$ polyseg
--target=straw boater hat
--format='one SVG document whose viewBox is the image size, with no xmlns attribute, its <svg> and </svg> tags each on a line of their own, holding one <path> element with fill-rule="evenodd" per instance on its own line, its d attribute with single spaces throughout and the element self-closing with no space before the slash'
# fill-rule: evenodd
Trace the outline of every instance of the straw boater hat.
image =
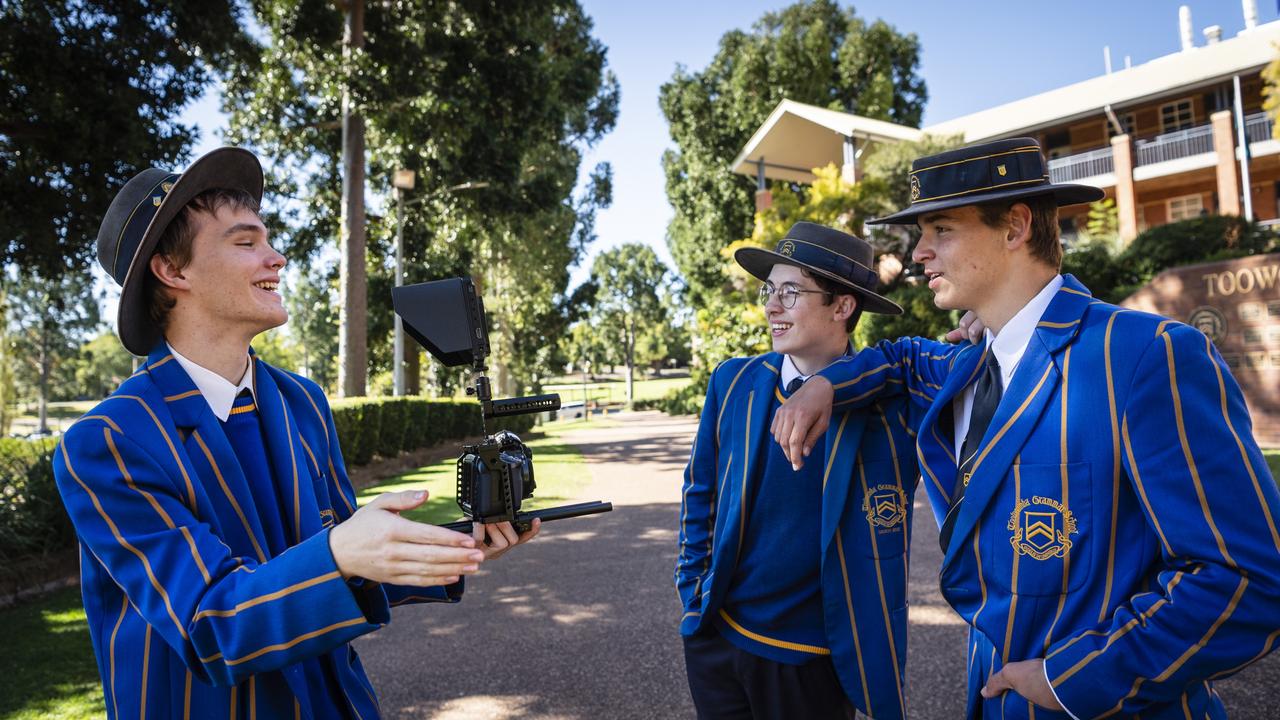
<svg viewBox="0 0 1280 720">
<path fill-rule="evenodd" d="M 859 298 L 859 308 L 869 312 L 894 315 L 902 314 L 902 307 L 876 293 L 879 278 L 874 269 L 874 253 L 870 244 L 859 238 L 832 228 L 808 222 L 796 222 L 773 251 L 757 248 L 740 248 L 734 254 L 735 260 L 750 274 L 766 282 L 773 266 L 780 263 L 799 267 L 834 281 L 847 288 Z"/>
<path fill-rule="evenodd" d="M 1041 195 L 1052 195 L 1059 207 L 1101 200 L 1105 194 L 1100 188 L 1078 184 L 1051 184 L 1039 143 L 1034 138 L 1014 138 L 978 144 L 918 159 L 912 163 L 909 175 L 911 202 L 908 208 L 882 218 L 870 220 L 867 224 L 916 224 L 918 216 L 945 209 L 994 201 L 1009 201 Z"/>
<path fill-rule="evenodd" d="M 124 347 L 134 355 L 146 356 L 161 338 L 161 331 L 151 320 L 144 288 L 150 259 L 165 228 L 194 197 L 209 189 L 236 189 L 246 191 L 260 203 L 263 191 L 263 173 L 258 158 L 242 148 L 227 147 L 212 151 L 198 159 L 180 174 L 153 168 L 142 171 L 127 182 L 115 197 L 104 218 L 97 237 L 97 257 L 104 270 L 122 287 L 117 316 L 117 330 Z"/>
</svg>

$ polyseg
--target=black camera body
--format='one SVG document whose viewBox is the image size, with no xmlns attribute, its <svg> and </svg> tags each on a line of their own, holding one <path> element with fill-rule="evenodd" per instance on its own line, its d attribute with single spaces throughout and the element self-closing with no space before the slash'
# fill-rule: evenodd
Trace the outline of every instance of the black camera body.
<svg viewBox="0 0 1280 720">
<path fill-rule="evenodd" d="M 455 278 L 393 288 L 393 308 L 402 320 L 405 330 L 446 366 L 471 365 L 475 373 L 467 394 L 476 396 L 481 405 L 483 441 L 474 445 L 465 445 L 457 463 L 457 503 L 467 519 L 442 526 L 453 530 L 470 531 L 472 522 L 488 523 L 511 522 L 518 532 L 527 532 L 535 518 L 547 521 L 612 511 L 611 502 L 589 502 L 532 511 L 522 511 L 523 501 L 531 498 L 535 487 L 532 450 L 510 431 L 488 434 L 484 421 L 501 417 L 559 410 L 560 398 L 555 394 L 493 400 L 484 360 L 490 351 L 484 305 L 471 278 Z"/>
<path fill-rule="evenodd" d="M 531 498 L 536 487 L 533 468 L 533 452 L 513 433 L 504 431 L 488 437 L 476 445 L 465 445 L 457 463 L 457 502 L 464 514 L 478 522 L 516 522 L 523 500 Z"/>
</svg>

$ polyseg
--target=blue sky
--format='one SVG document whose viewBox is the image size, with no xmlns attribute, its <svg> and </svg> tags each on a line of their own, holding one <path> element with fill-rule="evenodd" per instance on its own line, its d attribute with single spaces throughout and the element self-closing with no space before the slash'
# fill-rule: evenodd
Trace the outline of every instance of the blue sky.
<svg viewBox="0 0 1280 720">
<path fill-rule="evenodd" d="M 915 32 L 922 47 L 921 71 L 930 91 L 924 119 L 927 125 L 1104 74 L 1103 47 L 1110 46 L 1113 67 L 1122 69 L 1126 55 L 1136 65 L 1180 49 L 1178 7 L 1184 4 L 1191 8 L 1195 43 L 1204 44 L 1203 27 L 1221 25 L 1225 40 L 1245 27 L 1241 3 L 1234 0 L 1083 0 L 1068 2 L 1041 0 L 864 0 L 853 5 L 863 19 L 883 19 L 902 32 Z M 713 58 L 721 35 L 734 28 L 748 28 L 765 12 L 787 6 L 785 0 L 703 0 L 694 2 L 603 0 L 581 0 L 595 23 L 595 34 L 608 48 L 609 63 L 620 80 L 622 94 L 619 120 L 615 130 L 589 153 L 582 167 L 587 171 L 599 161 L 611 161 L 614 173 L 614 204 L 599 215 L 593 253 L 627 242 L 649 243 L 670 266 L 664 238 L 672 208 L 666 203 L 660 156 L 671 143 L 657 102 L 658 90 L 679 64 L 699 71 Z M 207 97 L 187 110 L 186 121 L 199 123 L 204 133 L 197 154 L 219 145 L 217 133 L 225 125 L 214 98 Z M 1259 23 L 1277 19 L 1276 2 L 1259 0 Z M 585 277 L 590 258 L 573 275 L 574 285 Z"/>
</svg>

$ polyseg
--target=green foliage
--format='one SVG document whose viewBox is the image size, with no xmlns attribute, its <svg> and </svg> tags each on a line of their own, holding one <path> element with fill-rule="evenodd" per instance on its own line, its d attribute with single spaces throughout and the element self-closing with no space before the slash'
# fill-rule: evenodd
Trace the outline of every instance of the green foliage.
<svg viewBox="0 0 1280 720">
<path fill-rule="evenodd" d="M 68 399 L 98 400 L 104 398 L 133 372 L 133 356 L 126 350 L 112 331 L 103 331 L 86 343 L 80 346 L 78 354 L 68 360 L 67 381 L 60 391 L 55 390 L 51 399 L 63 400 Z"/>
<path fill-rule="evenodd" d="M 68 546 L 74 541 L 74 534 L 58 493 L 52 471 L 52 463 L 55 441 L 48 439 L 30 441 L 3 437 L 0 441 L 0 580 L 10 580 L 8 573 L 18 567 L 23 559 L 43 556 Z"/>
<path fill-rule="evenodd" d="M 859 347 L 869 346 L 881 340 L 890 340 L 902 337 L 923 337 L 937 339 L 956 327 L 961 313 L 939 309 L 934 302 L 934 293 L 924 284 L 905 283 L 885 295 L 904 308 L 904 314 L 895 316 L 867 313 L 863 315 L 854 333 L 855 345 Z"/>
<path fill-rule="evenodd" d="M 616 330 L 621 343 L 620 358 L 627 370 L 627 386 L 628 402 L 633 400 L 633 370 L 636 365 L 636 347 L 639 336 L 655 331 L 665 324 L 666 318 L 661 293 L 667 278 L 667 270 L 650 247 L 637 243 L 627 243 L 598 254 L 592 266 L 592 281 L 597 287 L 594 306 L 591 313 L 591 326 Z"/>
<path fill-rule="evenodd" d="M 441 442 L 479 436 L 481 432 L 481 413 L 479 403 L 471 401 L 430 400 L 412 397 L 396 398 L 347 398 L 332 401 L 332 411 L 344 459 L 350 467 L 368 464 L 375 456 L 393 457 L 400 452 L 434 445 Z M 533 415 L 522 415 L 489 422 L 488 432 L 505 429 L 518 433 L 527 432 L 535 424 Z"/>
<path fill-rule="evenodd" d="M 1186 265 L 1280 251 L 1280 241 L 1274 231 L 1235 216 L 1206 215 L 1155 227 L 1143 232 L 1126 247 L 1117 252 L 1106 242 L 1089 242 L 1064 253 L 1063 272 L 1075 275 L 1096 297 L 1111 302 L 1118 302 L 1139 289 L 1163 270 Z"/>
<path fill-rule="evenodd" d="M 343 14 L 329 0 L 257 0 L 252 6 L 263 37 L 228 78 L 224 107 L 230 115 L 231 139 L 258 149 L 272 162 L 268 204 L 277 210 L 272 225 L 288 254 L 301 261 L 338 236 L 341 179 L 340 122 L 344 89 L 365 125 L 369 185 L 376 196 L 389 197 L 392 172 L 402 168 L 416 171 L 418 188 L 405 201 L 404 232 L 406 283 L 470 273 L 480 283 L 490 315 L 496 385 L 505 393 L 545 373 L 558 338 L 566 331 L 562 305 L 570 271 L 594 236 L 594 215 L 612 197 L 609 165 L 597 165 L 579 195 L 573 195 L 584 153 L 616 124 L 619 84 L 607 67 L 605 47 L 591 35 L 591 21 L 574 0 L 513 0 L 499 4 L 477 0 L 364 4 L 364 46 L 342 53 Z M 371 217 L 368 227 L 368 329 L 370 365 L 374 372 L 391 368 L 391 299 L 394 221 Z M 488 185 L 471 193 L 449 190 L 468 183 Z"/>
<path fill-rule="evenodd" d="M 1113 244 L 1119 240 L 1119 226 L 1118 209 L 1114 199 L 1110 198 L 1104 199 L 1090 204 L 1086 228 L 1087 236 L 1095 242 L 1105 242 Z"/>
<path fill-rule="evenodd" d="M 289 313 L 289 321 L 286 328 L 293 345 L 298 371 L 318 384 L 327 391 L 336 390 L 338 349 L 337 274 L 336 264 L 329 267 L 309 265 L 297 273 L 294 281 L 285 288 L 284 296 Z"/>
<path fill-rule="evenodd" d="M 201 95 L 211 77 L 211 68 L 224 62 L 230 50 L 243 40 L 237 4 L 226 0 L 137 0 L 130 2 L 46 2 L 42 0 L 12 0 L 0 4 L 0 103 L 5 109 L 0 125 L 0 224 L 6 231 L 0 247 L 0 264 L 15 265 L 50 278 L 64 272 L 87 273 L 103 212 L 128 177 L 149 166 L 173 167 L 185 158 L 197 135 L 194 129 L 176 122 L 184 108 Z"/>
<path fill-rule="evenodd" d="M 676 212 L 667 230 L 667 242 L 695 306 L 702 306 L 706 294 L 717 292 L 726 280 L 719 253 L 726 243 L 751 235 L 754 181 L 731 171 L 729 163 L 783 98 L 917 127 L 927 95 L 924 82 L 917 73 L 920 49 L 915 34 L 901 34 L 882 21 L 868 22 L 832 0 L 796 3 L 764 15 L 750 31 L 733 30 L 721 37 L 717 54 L 704 70 L 692 72 L 681 66 L 660 90 L 660 104 L 676 147 L 663 155 L 667 195 Z"/>
</svg>

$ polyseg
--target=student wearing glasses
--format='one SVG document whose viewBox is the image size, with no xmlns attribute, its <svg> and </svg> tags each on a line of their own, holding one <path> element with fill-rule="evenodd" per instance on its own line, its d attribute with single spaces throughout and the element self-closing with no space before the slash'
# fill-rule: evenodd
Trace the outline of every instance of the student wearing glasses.
<svg viewBox="0 0 1280 720">
<path fill-rule="evenodd" d="M 680 625 L 691 693 L 700 718 L 845 718 L 857 711 L 879 718 L 904 718 L 904 674 L 907 632 L 906 583 L 912 501 L 918 475 L 913 448 L 920 411 L 900 397 L 834 416 L 828 432 L 799 470 L 789 462 L 768 431 L 774 414 L 811 375 L 852 351 L 849 337 L 863 311 L 901 315 L 902 308 L 878 294 L 872 247 L 863 240 L 830 228 L 800 221 L 772 251 L 747 247 L 736 252 L 735 261 L 763 283 L 761 291 L 773 352 L 723 361 L 711 377 L 692 454 L 684 476 L 675 580 L 684 609 Z"/>
</svg>

